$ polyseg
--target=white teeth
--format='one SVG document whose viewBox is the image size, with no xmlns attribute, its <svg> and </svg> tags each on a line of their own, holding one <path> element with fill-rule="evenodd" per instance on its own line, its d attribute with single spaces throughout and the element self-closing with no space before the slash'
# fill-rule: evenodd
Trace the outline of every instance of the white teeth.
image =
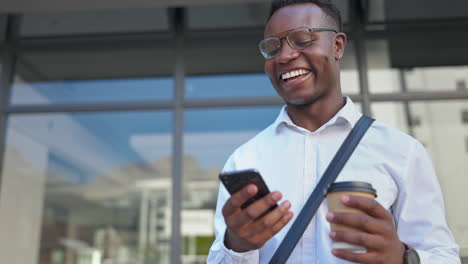
<svg viewBox="0 0 468 264">
<path fill-rule="evenodd" d="M 309 72 L 303 69 L 298 69 L 300 70 L 295 70 L 285 73 L 281 75 L 281 79 L 284 80 L 295 77 L 301 75 L 307 74 Z"/>
</svg>

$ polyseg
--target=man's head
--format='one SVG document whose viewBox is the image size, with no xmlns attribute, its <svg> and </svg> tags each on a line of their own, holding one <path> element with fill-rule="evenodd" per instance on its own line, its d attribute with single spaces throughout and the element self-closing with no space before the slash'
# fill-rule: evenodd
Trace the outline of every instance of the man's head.
<svg viewBox="0 0 468 264">
<path fill-rule="evenodd" d="M 339 9 L 329 0 L 273 0 L 271 4 L 269 20 L 273 14 L 279 9 L 290 5 L 297 4 L 309 3 L 317 5 L 324 13 L 330 20 L 330 26 L 336 28 L 338 32 L 342 32 L 342 24 L 341 15 Z"/>
<path fill-rule="evenodd" d="M 335 6 L 328 1 L 322 0 L 273 0 L 271 8 L 271 14 L 265 29 L 264 35 L 265 39 L 260 45 L 265 56 L 265 71 L 280 96 L 290 105 L 305 105 L 310 104 L 322 98 L 341 98 L 341 91 L 339 79 L 339 62 L 342 58 L 347 37 L 341 31 L 341 19 L 338 11 Z"/>
</svg>

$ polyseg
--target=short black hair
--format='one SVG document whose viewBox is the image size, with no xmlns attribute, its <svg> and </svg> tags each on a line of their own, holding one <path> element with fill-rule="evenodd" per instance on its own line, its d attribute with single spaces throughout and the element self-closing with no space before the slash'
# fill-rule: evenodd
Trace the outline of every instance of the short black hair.
<svg viewBox="0 0 468 264">
<path fill-rule="evenodd" d="M 316 5 L 330 18 L 335 22 L 338 28 L 338 31 L 342 32 L 342 22 L 340 12 L 336 6 L 331 0 L 274 0 L 271 2 L 270 13 L 268 19 L 269 20 L 275 12 L 281 8 L 291 5 L 296 4 L 307 3 L 311 3 Z"/>
</svg>

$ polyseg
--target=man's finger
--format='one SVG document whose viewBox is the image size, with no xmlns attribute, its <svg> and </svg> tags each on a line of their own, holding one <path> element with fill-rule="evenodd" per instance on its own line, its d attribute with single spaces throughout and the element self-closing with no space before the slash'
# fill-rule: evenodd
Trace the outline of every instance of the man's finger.
<svg viewBox="0 0 468 264">
<path fill-rule="evenodd" d="M 291 203 L 288 201 L 284 201 L 277 207 L 275 209 L 264 216 L 258 219 L 253 223 L 252 224 L 253 232 L 256 233 L 261 233 L 268 229 L 270 229 L 274 226 L 275 226 L 277 222 L 281 220 L 284 215 L 286 215 L 291 207 Z"/>
<path fill-rule="evenodd" d="M 238 211 L 243 204 L 249 199 L 255 195 L 258 191 L 258 190 L 257 186 L 253 184 L 249 184 L 243 188 L 239 191 L 235 193 L 228 199 L 223 207 L 222 212 L 224 217 L 226 217 L 233 214 Z"/>
<path fill-rule="evenodd" d="M 331 212 L 326 215 L 327 220 L 331 223 L 343 225 L 359 229 L 368 233 L 379 234 L 386 234 L 392 231 L 391 223 L 387 223 L 386 221 L 376 218 L 370 216 L 366 214 L 351 213 L 341 212 Z"/>
<path fill-rule="evenodd" d="M 289 223 L 293 216 L 293 212 L 289 211 L 281 217 L 273 226 L 267 229 L 263 230 L 263 232 L 254 237 L 254 240 L 258 242 L 258 244 L 263 244 L 276 234 Z"/>
<path fill-rule="evenodd" d="M 252 220 L 256 220 L 258 218 L 273 206 L 277 205 L 277 202 L 282 199 L 282 195 L 279 191 L 274 191 L 261 198 L 250 205 L 242 211 L 242 215 L 245 215 L 243 216 Z"/>
<path fill-rule="evenodd" d="M 341 197 L 341 200 L 346 206 L 354 208 L 359 209 L 364 212 L 371 216 L 382 219 L 391 219 L 391 216 L 389 212 L 384 208 L 374 199 L 359 196 L 351 195 L 345 195 Z"/>
<path fill-rule="evenodd" d="M 362 246 L 368 249 L 380 249 L 385 246 L 385 242 L 382 237 L 378 235 L 374 235 L 367 233 L 363 232 L 349 231 L 331 231 L 330 236 L 333 241 L 350 243 L 356 245 Z"/>
<path fill-rule="evenodd" d="M 293 217 L 294 216 L 293 212 L 289 211 L 284 215 L 283 215 L 281 219 L 272 227 L 272 233 L 275 234 L 279 232 L 284 226 L 286 226 Z"/>
</svg>

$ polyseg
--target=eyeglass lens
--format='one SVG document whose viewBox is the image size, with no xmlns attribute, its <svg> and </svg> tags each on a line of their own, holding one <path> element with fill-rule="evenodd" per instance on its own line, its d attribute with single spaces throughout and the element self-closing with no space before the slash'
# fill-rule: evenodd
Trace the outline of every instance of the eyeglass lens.
<svg viewBox="0 0 468 264">
<path fill-rule="evenodd" d="M 292 48 L 297 49 L 302 49 L 306 48 L 311 45 L 312 41 L 312 35 L 310 30 L 306 28 L 301 28 L 288 32 L 286 36 L 287 41 Z M 278 55 L 282 47 L 282 39 L 275 37 L 269 37 L 260 42 L 260 45 L 259 45 L 261 53 L 263 54 L 265 58 L 270 58 L 274 57 Z"/>
</svg>

